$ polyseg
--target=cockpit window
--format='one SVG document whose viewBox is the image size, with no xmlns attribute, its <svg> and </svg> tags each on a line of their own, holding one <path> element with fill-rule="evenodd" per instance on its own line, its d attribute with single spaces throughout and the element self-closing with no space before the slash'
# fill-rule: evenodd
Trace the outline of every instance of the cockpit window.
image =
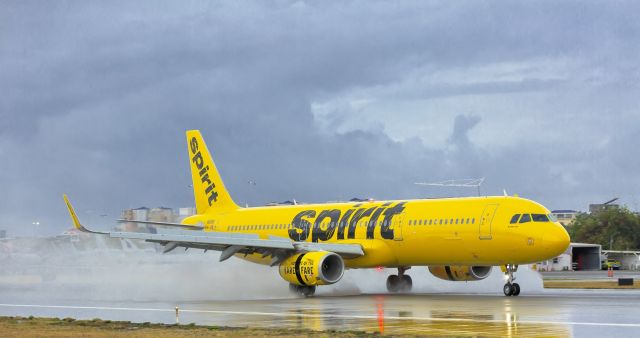
<svg viewBox="0 0 640 338">
<path fill-rule="evenodd" d="M 523 214 L 521 218 L 520 219 L 519 223 L 524 223 L 532 221 L 531 220 L 531 218 L 530 214 Z"/>
<path fill-rule="evenodd" d="M 553 222 L 558 222 L 558 217 L 557 219 L 556 215 L 552 214 L 549 214 L 548 216 L 552 223 Z"/>
<path fill-rule="evenodd" d="M 549 219 L 546 214 L 532 214 L 532 218 L 534 222 L 548 222 L 549 220 Z"/>
<path fill-rule="evenodd" d="M 512 218 L 510 222 L 512 224 L 517 223 L 519 218 L 520 218 L 520 214 L 515 214 Z"/>
</svg>

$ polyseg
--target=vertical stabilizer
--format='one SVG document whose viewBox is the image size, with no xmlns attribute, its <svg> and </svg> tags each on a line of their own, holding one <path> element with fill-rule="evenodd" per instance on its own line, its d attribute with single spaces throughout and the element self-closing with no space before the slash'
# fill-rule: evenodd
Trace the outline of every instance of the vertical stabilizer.
<svg viewBox="0 0 640 338">
<path fill-rule="evenodd" d="M 225 187 L 199 130 L 191 130 L 186 132 L 193 186 L 196 208 L 196 213 L 201 214 L 209 211 L 223 211 L 239 208 L 233 201 Z"/>
</svg>

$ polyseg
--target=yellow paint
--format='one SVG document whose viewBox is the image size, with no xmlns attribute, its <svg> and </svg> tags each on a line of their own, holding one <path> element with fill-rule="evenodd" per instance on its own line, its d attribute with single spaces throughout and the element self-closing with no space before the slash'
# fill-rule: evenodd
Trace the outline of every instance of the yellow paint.
<svg viewBox="0 0 640 338">
<path fill-rule="evenodd" d="M 371 214 L 361 219 L 354 228 L 353 238 L 348 238 L 346 228 L 344 239 L 338 239 L 338 229 L 326 240 L 316 238 L 319 243 L 357 243 L 363 246 L 365 256 L 344 260 L 347 268 L 356 268 L 441 265 L 481 265 L 526 264 L 549 259 L 563 253 L 569 245 L 569 236 L 560 223 L 549 221 L 543 222 L 509 223 L 514 214 L 540 214 L 547 215 L 551 212 L 539 203 L 523 198 L 506 196 L 384 201 L 377 201 L 295 205 L 285 205 L 245 208 L 238 207 L 227 192 L 199 131 L 187 131 L 197 215 L 185 219 L 184 224 L 204 223 L 206 231 L 213 231 L 258 234 L 261 238 L 298 236 L 303 232 L 292 225 L 294 218 L 305 210 L 310 214 L 299 218 L 315 226 L 319 234 L 334 226 L 328 217 L 316 225 L 315 221 L 322 212 L 339 214 L 341 219 L 349 210 L 372 209 Z M 389 220 L 387 233 L 393 231 L 393 238 L 383 238 L 381 229 L 384 221 L 384 215 L 380 214 L 373 229 L 373 239 L 367 236 L 368 225 L 378 209 L 383 212 L 403 202 L 404 209 Z M 271 260 L 260 255 L 236 256 L 261 264 L 269 264 Z M 304 241 L 312 241 L 315 237 L 310 234 Z"/>
</svg>

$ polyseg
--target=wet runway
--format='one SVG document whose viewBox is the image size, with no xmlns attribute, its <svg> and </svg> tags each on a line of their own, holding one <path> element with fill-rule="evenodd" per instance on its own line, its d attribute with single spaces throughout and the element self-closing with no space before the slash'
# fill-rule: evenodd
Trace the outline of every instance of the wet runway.
<svg viewBox="0 0 640 338">
<path fill-rule="evenodd" d="M 14 248 L 26 248 L 23 253 L 0 256 L 0 316 L 42 316 L 49 317 L 175 323 L 175 306 L 180 308 L 180 323 L 241 327 L 269 327 L 322 330 L 381 332 L 385 334 L 408 334 L 472 336 L 640 337 L 640 290 L 580 290 L 544 289 L 541 275 L 522 266 L 516 274 L 523 291 L 519 297 L 506 297 L 502 295 L 503 276 L 497 267 L 487 279 L 476 282 L 450 282 L 437 279 L 422 266 L 409 270 L 414 282 L 414 294 L 392 295 L 384 293 L 386 277 L 395 270 L 351 270 L 335 285 L 319 287 L 315 298 L 295 298 L 287 292 L 287 286 L 273 269 L 232 259 L 223 263 L 217 263 L 217 255 L 193 251 L 162 255 L 154 251 L 94 250 L 52 252 L 49 248 L 39 255 L 32 254 L 39 245 L 29 246 L 22 244 Z M 553 275 L 562 278 L 601 278 L 602 271 L 586 274 L 561 273 Z"/>
<path fill-rule="evenodd" d="M 222 326 L 255 327 L 302 328 L 316 330 L 350 330 L 396 334 L 416 334 L 470 336 L 506 336 L 603 337 L 608 336 L 631 337 L 640 335 L 640 292 L 623 290 L 599 291 L 570 291 L 566 290 L 512 297 L 465 294 L 423 294 L 401 295 L 373 294 L 350 296 L 324 296 L 302 299 L 297 298 L 235 301 L 200 301 L 176 303 L 164 302 L 80 302 L 60 304 L 20 304 L 19 302 L 0 304 L 0 315 L 67 317 L 82 319 L 98 318 L 139 322 L 175 323 L 175 305 L 180 306 L 179 322 Z"/>
</svg>

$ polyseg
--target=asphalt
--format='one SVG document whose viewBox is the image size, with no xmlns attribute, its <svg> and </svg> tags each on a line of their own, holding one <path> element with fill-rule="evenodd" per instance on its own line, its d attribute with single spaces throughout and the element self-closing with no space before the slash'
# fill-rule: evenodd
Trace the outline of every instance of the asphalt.
<svg viewBox="0 0 640 338">
<path fill-rule="evenodd" d="M 0 304 L 0 315 L 36 316 L 85 319 L 97 318 L 141 322 L 159 322 L 172 323 L 176 321 L 175 306 L 179 309 L 178 319 L 181 324 L 193 323 L 219 326 L 252 327 L 302 328 L 317 330 L 351 330 L 392 334 L 414 334 L 468 336 L 508 336 L 603 337 L 607 336 L 632 337 L 640 335 L 640 309 L 637 305 L 640 300 L 640 292 L 630 291 L 566 291 L 546 292 L 516 297 L 492 296 L 469 294 L 409 294 L 405 295 L 371 294 L 348 296 L 321 296 L 310 298 L 288 298 L 284 299 L 170 302 L 104 302 L 81 301 L 32 304 L 16 302 Z"/>
<path fill-rule="evenodd" d="M 408 271 L 414 280 L 414 294 L 392 295 L 384 292 L 385 279 L 392 269 L 348 271 L 338 284 L 319 288 L 314 298 L 297 298 L 288 294 L 286 285 L 273 269 L 235 260 L 217 263 L 217 254 L 194 252 L 162 256 L 154 252 L 126 252 L 106 250 L 42 255 L 22 254 L 0 257 L 0 316 L 36 316 L 84 319 L 101 318 L 107 320 L 175 323 L 177 305 L 181 324 L 191 323 L 220 326 L 297 328 L 324 330 L 380 332 L 384 334 L 408 334 L 461 336 L 640 337 L 640 290 L 579 290 L 543 289 L 541 275 L 524 267 L 517 272 L 517 281 L 523 287 L 520 297 L 505 297 L 502 293 L 503 276 L 497 268 L 486 280 L 468 283 L 443 281 L 431 276 L 425 268 L 415 267 Z M 594 279 L 606 278 L 606 271 L 545 273 L 543 278 Z M 616 272 L 613 276 L 638 276 L 635 272 Z"/>
</svg>

